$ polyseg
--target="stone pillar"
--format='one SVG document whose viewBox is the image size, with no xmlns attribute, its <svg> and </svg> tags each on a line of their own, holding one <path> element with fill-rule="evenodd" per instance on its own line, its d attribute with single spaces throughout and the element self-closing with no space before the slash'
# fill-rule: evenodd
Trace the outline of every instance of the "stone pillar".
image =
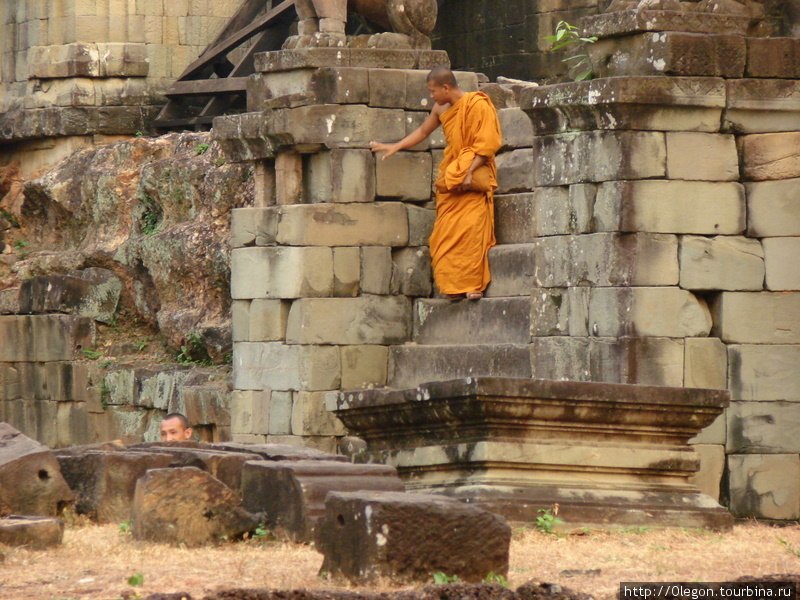
<svg viewBox="0 0 800 600">
<path fill-rule="evenodd" d="M 234 210 L 232 221 L 232 280 L 234 359 L 233 439 L 239 441 L 302 443 L 335 452 L 336 438 L 345 434 L 343 424 L 324 408 L 328 392 L 386 385 L 389 346 L 409 341 L 412 333 L 412 298 L 431 295 L 432 287 L 427 241 L 433 221 L 432 181 L 436 150 L 443 146 L 441 136 L 381 163 L 369 150 L 370 140 L 397 141 L 418 126 L 431 107 L 424 79 L 432 65 L 449 63 L 443 52 L 336 49 L 321 48 L 257 54 L 257 74 L 251 78 L 248 90 L 248 114 L 216 118 L 213 133 L 231 160 L 256 160 L 258 179 L 258 191 L 258 207 Z M 478 89 L 476 75 L 464 73 L 460 82 L 467 91 Z"/>
<path fill-rule="evenodd" d="M 733 401 L 725 416 L 697 437 L 705 464 L 695 482 L 708 491 L 719 485 L 721 452 L 726 450 L 729 475 L 721 496 L 735 516 L 786 519 L 800 518 L 800 494 L 784 469 L 795 469 L 800 450 L 791 431 L 800 418 L 800 284 L 792 255 L 800 246 L 797 192 L 800 187 L 800 164 L 797 159 L 800 92 L 796 62 L 778 59 L 789 48 L 800 49 L 800 40 L 746 38 L 749 16 L 630 10 L 603 14 L 585 20 L 585 34 L 601 38 L 589 50 L 598 80 L 526 89 L 520 102 L 536 130 L 531 156 L 518 149 L 518 161 L 530 161 L 533 173 L 527 193 L 497 198 L 501 243 L 534 242 L 533 375 L 540 377 L 729 389 Z M 533 228 L 519 225 L 519 213 L 535 216 Z M 560 218 L 548 218 L 554 206 Z"/>
</svg>

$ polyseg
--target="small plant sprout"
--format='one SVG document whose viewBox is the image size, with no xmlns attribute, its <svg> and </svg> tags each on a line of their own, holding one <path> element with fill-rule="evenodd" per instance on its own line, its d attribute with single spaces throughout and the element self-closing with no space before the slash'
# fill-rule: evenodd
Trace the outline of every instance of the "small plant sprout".
<svg viewBox="0 0 800 600">
<path fill-rule="evenodd" d="M 571 55 L 561 60 L 569 66 L 569 72 L 576 82 L 594 78 L 594 74 L 590 59 L 586 51 L 586 46 L 597 41 L 597 37 L 581 37 L 578 28 L 565 21 L 559 21 L 556 27 L 555 35 L 544 37 L 553 44 L 549 51 L 554 51 L 564 48 L 571 50 Z"/>
<path fill-rule="evenodd" d="M 442 572 L 434 572 L 432 576 L 434 583 L 438 585 L 452 583 L 458 583 L 459 579 L 457 575 L 448 576 L 448 575 Z"/>
<path fill-rule="evenodd" d="M 500 585 L 504 587 L 508 587 L 508 583 L 505 577 L 501 574 L 497 574 L 493 572 L 489 572 L 484 579 L 485 583 L 490 584 L 495 584 Z"/>
<path fill-rule="evenodd" d="M 553 509 L 539 509 L 540 516 L 536 517 L 536 528 L 539 532 L 550 534 L 554 533 L 554 528 L 559 525 L 565 522 L 557 517 L 558 511 L 558 504 L 555 504 Z"/>
<path fill-rule="evenodd" d="M 138 572 L 128 578 L 127 581 L 128 585 L 133 586 L 140 586 L 144 584 L 144 574 Z"/>
<path fill-rule="evenodd" d="M 130 534 L 131 530 L 131 521 L 126 521 L 119 524 L 119 532 L 124 535 Z"/>
<path fill-rule="evenodd" d="M 206 153 L 209 149 L 210 148 L 210 144 L 206 143 L 199 143 L 195 148 L 195 150 L 198 155 L 202 155 Z"/>
<path fill-rule="evenodd" d="M 96 360 L 102 356 L 102 353 L 92 349 L 85 349 L 84 348 L 83 353 L 86 358 L 90 360 Z"/>
</svg>

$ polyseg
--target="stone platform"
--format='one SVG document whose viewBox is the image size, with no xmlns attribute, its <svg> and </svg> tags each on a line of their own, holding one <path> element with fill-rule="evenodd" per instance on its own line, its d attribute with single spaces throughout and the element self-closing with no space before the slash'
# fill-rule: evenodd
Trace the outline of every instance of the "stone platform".
<svg viewBox="0 0 800 600">
<path fill-rule="evenodd" d="M 351 432 L 367 440 L 368 448 L 361 460 L 394 465 L 410 491 L 437 492 L 474 504 L 515 521 L 534 521 L 541 511 L 557 507 L 566 528 L 587 527 L 611 528 L 644 525 L 726 528 L 732 524 L 732 515 L 688 482 L 699 467 L 699 458 L 688 442 L 728 406 L 727 391 L 595 383 L 499 378 L 468 378 L 427 384 L 408 390 L 377 389 L 328 395 L 328 410 L 333 410 Z"/>
</svg>

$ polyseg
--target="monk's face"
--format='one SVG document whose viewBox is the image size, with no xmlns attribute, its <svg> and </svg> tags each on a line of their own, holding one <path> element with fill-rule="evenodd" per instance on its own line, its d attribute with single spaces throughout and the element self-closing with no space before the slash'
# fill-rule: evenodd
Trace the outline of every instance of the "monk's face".
<svg viewBox="0 0 800 600">
<path fill-rule="evenodd" d="M 192 429 L 184 427 L 180 419 L 176 417 L 163 420 L 160 427 L 160 433 L 161 441 L 181 441 L 190 439 L 192 434 Z"/>
<path fill-rule="evenodd" d="M 431 99 L 437 104 L 442 105 L 450 103 L 450 93 L 451 89 L 449 85 L 446 84 L 441 86 L 432 81 L 428 81 L 427 84 Z"/>
</svg>

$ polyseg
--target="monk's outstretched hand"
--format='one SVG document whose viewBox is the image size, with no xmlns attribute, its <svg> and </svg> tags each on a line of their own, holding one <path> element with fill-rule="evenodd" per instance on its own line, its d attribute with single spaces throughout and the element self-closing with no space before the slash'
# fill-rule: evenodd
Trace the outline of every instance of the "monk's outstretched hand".
<svg viewBox="0 0 800 600">
<path fill-rule="evenodd" d="M 400 149 L 398 144 L 388 144 L 372 141 L 369 144 L 369 145 L 373 153 L 384 152 L 384 154 L 381 158 L 382 161 L 398 152 Z"/>
</svg>

